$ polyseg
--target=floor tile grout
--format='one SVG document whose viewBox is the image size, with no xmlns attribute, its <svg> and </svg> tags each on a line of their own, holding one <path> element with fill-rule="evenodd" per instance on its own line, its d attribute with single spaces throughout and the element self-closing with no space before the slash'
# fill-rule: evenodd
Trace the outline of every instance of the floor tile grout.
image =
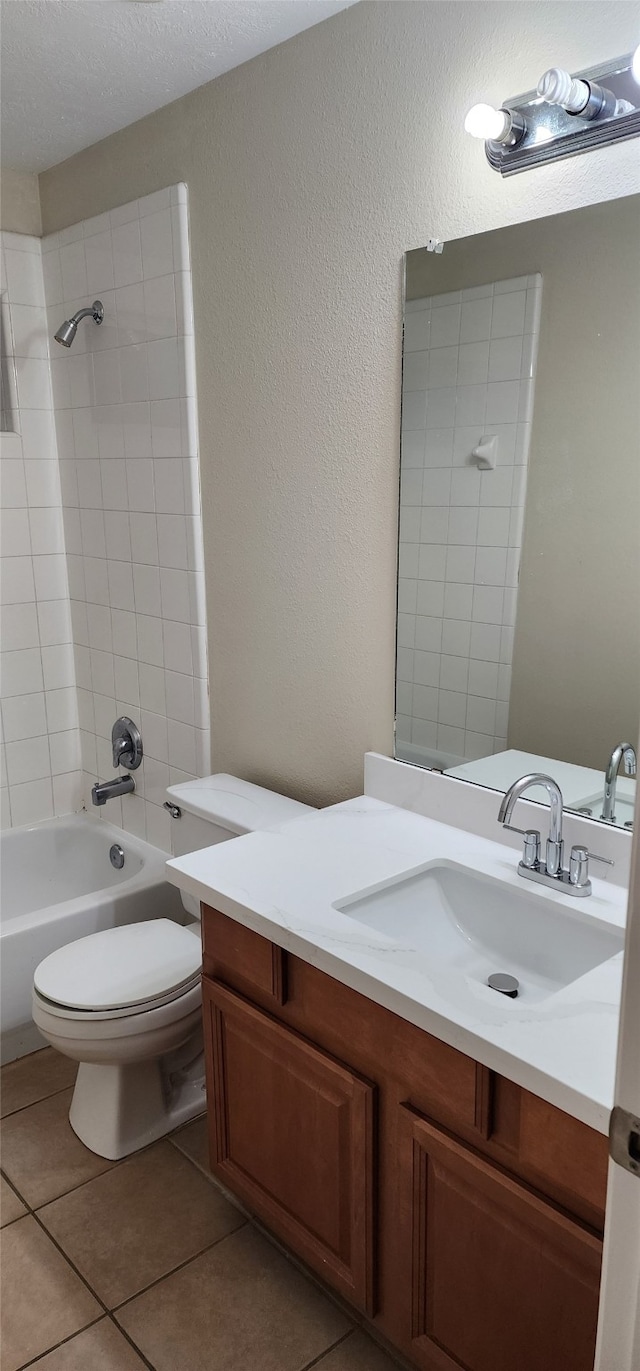
<svg viewBox="0 0 640 1371">
<path fill-rule="evenodd" d="M 33 1211 L 17 1188 L 15 1184 L 4 1170 L 0 1168 L 0 1174 L 5 1182 L 28 1211 L 30 1213 Z M 8 1223 L 5 1227 L 11 1226 Z M 23 1215 L 17 1217 L 25 1217 Z M 16 1222 L 14 1220 L 10 1222 Z"/>
<path fill-rule="evenodd" d="M 73 1085 L 67 1085 L 58 1090 L 53 1091 L 43 1096 L 31 1101 L 27 1104 L 21 1105 L 0 1115 L 0 1123 L 9 1118 L 47 1100 L 51 1099 L 60 1094 L 65 1093 L 68 1089 L 73 1089 Z"/>
<path fill-rule="evenodd" d="M 104 1313 L 108 1314 L 110 1312 L 107 1305 L 90 1284 L 86 1278 L 42 1222 L 39 1217 L 37 1211 L 31 1211 L 31 1216 L 42 1231 L 90 1293 L 97 1301 L 100 1305 Z"/>
<path fill-rule="evenodd" d="M 35 1206 L 30 1205 L 11 1180 L 7 1173 L 2 1172 L 6 1180 L 10 1183 L 12 1188 L 31 1213 L 36 1214 L 51 1205 L 100 1179 L 142 1156 L 158 1144 L 164 1142 L 172 1143 L 172 1135 L 164 1135 L 125 1157 L 114 1161 L 111 1166 L 93 1176 L 82 1181 L 66 1190 Z M 180 1155 L 219 1190 L 239 1212 L 244 1213 L 232 1197 L 218 1185 L 215 1177 L 203 1168 L 187 1153 L 175 1145 Z"/>
<path fill-rule="evenodd" d="M 107 1175 L 111 1174 L 128 1163 L 142 1156 L 157 1144 L 169 1140 L 166 1136 L 155 1140 L 136 1151 L 122 1158 L 114 1160 L 106 1158 L 104 1160 L 111 1161 L 111 1165 L 95 1175 L 87 1178 L 79 1183 L 41 1203 L 35 1207 L 30 1207 L 30 1212 L 37 1213 L 49 1206 Z"/>
<path fill-rule="evenodd" d="M 90 1323 L 37 1354 L 37 1356 L 21 1364 L 17 1371 L 24 1371 L 34 1365 L 35 1365 L 45 1357 L 59 1348 L 70 1342 L 81 1333 L 101 1322 L 105 1315 L 101 1314 Z"/>
<path fill-rule="evenodd" d="M 345 1333 L 328 1347 L 321 1353 L 306 1364 L 300 1371 L 312 1371 L 312 1368 L 321 1367 L 323 1360 L 328 1356 L 337 1348 L 353 1336 L 356 1331 L 354 1326 Z"/>
<path fill-rule="evenodd" d="M 60 1245 L 40 1220 L 36 1212 L 32 1211 L 31 1215 L 43 1232 L 96 1301 L 100 1306 L 102 1311 L 99 1317 L 88 1324 L 76 1330 L 72 1337 L 77 1336 L 87 1328 L 92 1326 L 106 1316 L 122 1334 L 140 1356 L 145 1366 L 151 1371 L 155 1371 L 155 1369 L 125 1331 L 119 1325 L 113 1315 L 112 1311 Z M 39 1354 L 38 1360 L 54 1349 L 51 1347 Z M 26 1362 L 19 1371 L 24 1371 L 24 1366 L 32 1364 Z M 62 1341 L 67 1342 L 72 1339 L 68 1338 Z"/>
<path fill-rule="evenodd" d="M 161 1276 L 114 1307 L 109 1307 L 72 1260 L 61 1244 L 51 1233 L 40 1217 L 40 1212 L 51 1204 L 72 1194 L 104 1176 L 110 1174 L 128 1161 L 136 1159 L 148 1151 L 160 1141 L 172 1142 L 173 1135 L 166 1136 L 155 1140 L 131 1155 L 120 1160 L 115 1165 L 101 1173 L 82 1182 L 78 1185 L 47 1201 L 35 1208 L 28 1203 L 5 1172 L 1 1172 L 5 1180 L 17 1197 L 24 1205 L 27 1212 L 6 1225 L 7 1228 L 27 1217 L 32 1217 L 66 1262 L 100 1305 L 104 1313 L 124 1335 L 131 1342 L 125 1330 L 121 1328 L 114 1316 L 114 1311 L 121 1309 L 153 1287 L 178 1271 L 247 1225 L 249 1218 L 238 1207 L 234 1206 L 240 1218 L 238 1226 L 228 1233 L 194 1253 L 176 1266 L 165 1272 Z M 216 1189 L 220 1189 L 211 1174 L 204 1171 L 192 1157 L 175 1144 L 175 1149 L 183 1159 L 192 1165 L 197 1172 L 205 1177 Z M 51 1098 L 65 1091 L 60 1091 L 43 1098 Z M 26 1110 L 41 1101 L 33 1101 L 31 1105 L 25 1106 Z M 38 1359 L 47 1354 L 44 1352 L 38 1355 Z M 132 1343 L 137 1353 L 140 1350 Z M 144 1362 L 153 1370 L 150 1363 Z M 78 1330 L 74 1336 L 83 1330 Z M 12 1111 L 17 1113 L 22 1111 Z M 54 1350 L 50 1348 L 46 1351 Z"/>
<path fill-rule="evenodd" d="M 150 1371 L 156 1371 L 156 1369 L 132 1338 L 128 1332 L 119 1324 L 111 1311 L 108 1316 L 111 1322 L 116 1329 L 125 1339 L 137 1354 L 140 1358 L 144 1366 Z"/>
<path fill-rule="evenodd" d="M 33 1213 L 39 1212 L 61 1199 L 66 1198 L 72 1194 L 104 1176 L 110 1174 L 118 1168 L 121 1163 L 115 1163 L 114 1165 L 84 1180 L 64 1191 L 57 1194 L 33 1207 Z"/>
<path fill-rule="evenodd" d="M 128 1162 L 142 1156 L 159 1142 L 172 1142 L 171 1135 L 165 1135 L 123 1158 L 113 1161 L 112 1165 L 94 1176 L 90 1177 L 42 1202 L 35 1206 L 31 1204 L 18 1189 L 15 1183 L 4 1169 L 0 1169 L 0 1173 L 11 1188 L 30 1213 L 35 1214 L 61 1199 L 65 1198 L 104 1176 L 111 1173 L 123 1166 Z M 212 1174 L 199 1165 L 190 1155 L 182 1150 L 178 1145 L 174 1144 L 177 1150 L 184 1159 L 194 1166 L 196 1170 L 219 1189 L 220 1193 L 227 1194 L 218 1184 Z"/>
<path fill-rule="evenodd" d="M 207 1244 L 202 1248 L 171 1269 L 155 1279 L 146 1286 L 132 1294 L 118 1304 L 113 1306 L 109 1312 L 116 1318 L 119 1313 L 135 1300 L 177 1273 L 208 1252 L 233 1236 L 246 1226 L 248 1221 L 244 1220 L 238 1227 Z"/>
<path fill-rule="evenodd" d="M 59 1241 L 51 1233 L 39 1216 L 40 1211 L 28 1208 L 28 1213 L 19 1217 L 24 1218 L 30 1216 L 34 1218 L 42 1230 L 90 1292 L 100 1303 L 105 1313 L 110 1316 L 114 1314 L 116 1310 L 120 1310 L 153 1287 L 169 1277 L 212 1248 L 218 1245 L 247 1225 L 249 1219 L 243 1215 L 240 1222 L 236 1228 L 209 1243 L 169 1270 L 118 1304 L 110 1307 L 102 1298 L 75 1264 Z M 67 1195 L 71 1194 L 89 1184 L 94 1180 L 100 1179 L 100 1175 L 64 1193 Z M 145 1148 L 138 1153 L 132 1154 L 132 1158 L 136 1158 L 149 1149 Z M 55 1199 L 47 1202 L 40 1209 L 46 1208 L 48 1204 L 55 1203 Z M 187 1161 L 193 1160 L 182 1153 Z M 106 1172 L 101 1175 L 111 1174 Z M 196 1166 L 197 1171 L 201 1169 Z M 154 1146 L 150 1143 L 149 1147 Z M 125 1158 L 123 1162 L 129 1159 Z M 238 1210 L 239 1215 L 242 1212 Z"/>
</svg>

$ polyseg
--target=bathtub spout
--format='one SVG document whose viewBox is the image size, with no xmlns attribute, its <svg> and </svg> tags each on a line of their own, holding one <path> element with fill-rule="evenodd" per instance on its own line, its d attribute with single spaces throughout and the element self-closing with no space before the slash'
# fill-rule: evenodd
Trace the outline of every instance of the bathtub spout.
<svg viewBox="0 0 640 1371">
<path fill-rule="evenodd" d="M 135 783 L 131 775 L 115 777 L 112 781 L 97 783 L 92 787 L 92 803 L 97 806 L 102 806 L 111 798 L 130 793 L 135 790 Z"/>
</svg>

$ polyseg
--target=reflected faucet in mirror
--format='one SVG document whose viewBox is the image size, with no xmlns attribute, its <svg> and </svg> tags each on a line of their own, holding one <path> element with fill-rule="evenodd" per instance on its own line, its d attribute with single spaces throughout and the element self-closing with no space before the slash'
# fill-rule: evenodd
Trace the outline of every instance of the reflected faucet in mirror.
<svg viewBox="0 0 640 1371">
<path fill-rule="evenodd" d="M 630 743 L 620 742 L 613 750 L 610 757 L 605 775 L 605 785 L 603 807 L 601 819 L 615 825 L 616 821 L 615 809 L 617 781 L 620 765 L 623 761 L 625 776 L 635 777 L 637 773 L 637 755 L 634 747 Z"/>
</svg>

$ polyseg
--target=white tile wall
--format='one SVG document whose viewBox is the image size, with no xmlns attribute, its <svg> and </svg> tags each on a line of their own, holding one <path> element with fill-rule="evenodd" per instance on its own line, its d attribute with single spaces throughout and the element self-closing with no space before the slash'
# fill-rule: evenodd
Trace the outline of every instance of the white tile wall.
<svg viewBox="0 0 640 1371">
<path fill-rule="evenodd" d="M 102 326 L 83 320 L 71 350 L 56 352 L 52 369 L 79 705 L 85 804 L 91 811 L 91 784 L 114 775 L 109 740 L 113 722 L 120 713 L 131 716 L 141 729 L 145 756 L 135 776 L 136 793 L 92 811 L 159 846 L 169 848 L 169 818 L 162 807 L 166 785 L 210 771 L 204 581 L 194 373 L 194 346 L 186 187 L 177 185 L 43 239 L 44 276 L 50 335 L 74 310 L 99 296 L 106 310 Z M 64 669 L 61 663 L 50 661 L 49 673 Z"/>
<path fill-rule="evenodd" d="M 397 665 L 397 756 L 442 766 L 500 751 L 506 746 L 513 637 L 539 325 L 542 279 L 538 274 L 406 303 L 404 340 Z M 499 440 L 496 469 L 480 472 L 470 454 L 482 437 L 495 434 Z"/>
<path fill-rule="evenodd" d="M 3 232 L 1 236 L 3 337 L 14 379 L 11 421 L 14 431 L 0 434 L 0 568 L 2 611 L 0 705 L 2 786 L 2 827 L 35 822 L 79 807 L 81 791 L 79 736 L 62 513 L 50 379 L 47 319 L 44 304 L 41 244 L 37 237 Z"/>
</svg>

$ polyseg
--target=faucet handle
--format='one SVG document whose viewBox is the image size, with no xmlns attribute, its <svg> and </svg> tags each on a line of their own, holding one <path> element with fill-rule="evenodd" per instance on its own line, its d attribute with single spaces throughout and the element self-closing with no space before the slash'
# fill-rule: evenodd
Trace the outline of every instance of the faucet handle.
<svg viewBox="0 0 640 1371">
<path fill-rule="evenodd" d="M 509 831 L 515 832 L 524 837 L 524 842 L 523 855 L 521 861 L 521 865 L 527 868 L 533 868 L 538 864 L 540 857 L 540 846 L 541 838 L 540 831 L 531 829 L 524 830 L 509 824 L 504 824 L 503 827 Z"/>
<path fill-rule="evenodd" d="M 522 860 L 522 864 L 525 868 L 532 869 L 538 866 L 540 859 L 540 852 L 541 836 L 539 830 L 528 830 L 524 832 L 524 844 Z"/>
<path fill-rule="evenodd" d="M 122 766 L 131 771 L 136 770 L 140 765 L 143 754 L 142 739 L 139 730 L 134 722 L 125 715 L 116 720 L 113 726 L 111 736 L 113 760 L 114 767 Z"/>
<path fill-rule="evenodd" d="M 589 883 L 589 859 L 614 867 L 615 861 L 611 860 L 590 852 L 585 845 L 575 845 L 571 848 L 569 872 L 569 880 L 572 885 L 581 886 Z"/>
</svg>

